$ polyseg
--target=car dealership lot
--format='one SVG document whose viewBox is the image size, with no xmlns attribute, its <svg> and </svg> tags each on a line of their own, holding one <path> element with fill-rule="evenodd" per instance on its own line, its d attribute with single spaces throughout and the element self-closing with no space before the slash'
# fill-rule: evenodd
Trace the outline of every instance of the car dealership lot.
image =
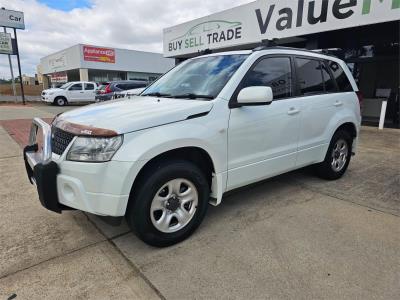
<svg viewBox="0 0 400 300">
<path fill-rule="evenodd" d="M 19 298 L 67 297 L 98 298 L 151 298 L 164 297 L 168 299 L 263 298 L 334 298 L 366 298 L 395 299 L 400 297 L 400 183 L 400 132 L 395 130 L 378 131 L 373 128 L 363 128 L 357 156 L 353 157 L 347 174 L 339 181 L 329 182 L 317 178 L 307 169 L 286 174 L 240 190 L 226 196 L 219 207 L 210 207 L 203 224 L 191 238 L 173 247 L 157 249 L 148 246 L 129 232 L 125 224 L 118 227 L 108 226 L 96 217 L 77 212 L 65 212 L 61 215 L 49 212 L 40 206 L 34 187 L 29 184 L 24 169 L 20 147 L 14 140 L 18 140 L 12 130 L 13 123 L 7 122 L 7 131 L 0 126 L 0 169 L 3 180 L 0 193 L 0 300 L 16 293 Z M 0 106 L 0 120 L 30 119 L 34 116 L 52 118 L 61 109 L 53 106 L 36 105 L 27 107 Z M 25 121 L 15 121 L 15 126 L 21 125 Z"/>
</svg>

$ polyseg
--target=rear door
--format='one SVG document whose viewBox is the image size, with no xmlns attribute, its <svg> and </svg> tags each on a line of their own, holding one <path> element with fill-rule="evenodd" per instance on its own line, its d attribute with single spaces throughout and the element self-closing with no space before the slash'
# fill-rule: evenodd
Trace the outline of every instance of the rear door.
<svg viewBox="0 0 400 300">
<path fill-rule="evenodd" d="M 297 154 L 297 147 L 300 124 L 300 101 L 293 97 L 293 66 L 291 58 L 287 56 L 266 56 L 257 61 L 245 76 L 231 100 L 236 101 L 237 94 L 241 89 L 251 86 L 268 86 L 272 88 L 274 98 L 272 103 L 268 105 L 244 106 L 231 109 L 228 132 L 228 190 L 285 172 L 294 168 Z"/>
<path fill-rule="evenodd" d="M 93 83 L 84 83 L 84 101 L 93 101 L 95 100 L 96 88 L 95 84 Z"/>
<path fill-rule="evenodd" d="M 67 93 L 67 97 L 69 102 L 78 102 L 83 100 L 84 98 L 84 93 L 82 83 L 75 83 L 69 87 Z"/>
<path fill-rule="evenodd" d="M 327 146 L 330 141 L 330 128 L 338 110 L 340 110 L 343 103 L 335 81 L 333 80 L 331 72 L 325 60 L 308 57 L 295 57 L 296 65 L 298 95 L 301 102 L 301 126 L 299 138 L 297 165 L 299 167 L 322 161 L 324 158 Z"/>
</svg>

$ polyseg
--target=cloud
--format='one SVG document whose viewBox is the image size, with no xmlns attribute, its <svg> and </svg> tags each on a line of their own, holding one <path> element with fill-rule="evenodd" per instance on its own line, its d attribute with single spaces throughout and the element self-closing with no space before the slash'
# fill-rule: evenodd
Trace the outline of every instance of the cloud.
<svg viewBox="0 0 400 300">
<path fill-rule="evenodd" d="M 36 66 L 40 62 L 40 58 L 78 43 L 146 51 L 162 52 L 162 29 L 216 12 L 252 1 L 246 0 L 152 0 L 92 0 L 89 8 L 77 8 L 67 11 L 53 9 L 35 0 L 0 0 L 0 6 L 15 10 L 24 11 L 26 30 L 17 30 L 21 59 L 22 73 L 32 75 L 36 72 Z M 0 78 L 10 78 L 7 55 L 0 55 Z M 13 57 L 14 74 L 17 75 L 17 65 L 15 57 Z"/>
</svg>

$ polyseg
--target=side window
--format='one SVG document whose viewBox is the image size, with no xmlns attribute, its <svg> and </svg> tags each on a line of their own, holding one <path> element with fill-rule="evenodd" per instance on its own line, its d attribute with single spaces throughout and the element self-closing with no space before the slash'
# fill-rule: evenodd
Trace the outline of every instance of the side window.
<svg viewBox="0 0 400 300">
<path fill-rule="evenodd" d="M 271 57 L 269 58 L 265 58 L 258 62 L 246 76 L 242 85 L 242 88 L 253 86 L 268 86 L 272 88 L 274 100 L 277 99 L 286 98 L 292 96 L 292 82 L 291 67 L 290 58 L 286 57 Z"/>
<path fill-rule="evenodd" d="M 82 84 L 80 83 L 76 84 L 74 84 L 68 89 L 71 91 L 83 90 L 82 89 Z"/>
<path fill-rule="evenodd" d="M 339 91 L 344 92 L 353 91 L 353 89 L 350 82 L 342 68 L 338 63 L 329 60 L 328 64 L 331 71 L 337 83 L 339 90 Z"/>
<path fill-rule="evenodd" d="M 331 75 L 327 69 L 325 64 L 321 61 L 322 72 L 324 81 L 325 89 L 325 91 L 329 93 L 333 93 L 337 92 L 337 91 L 334 80 L 331 76 Z"/>
<path fill-rule="evenodd" d="M 89 83 L 85 83 L 84 86 L 84 90 L 94 90 L 95 89 L 94 84 Z"/>
<path fill-rule="evenodd" d="M 116 84 L 115 86 L 114 84 L 114 89 L 112 90 L 119 91 L 123 90 L 123 85 L 121 84 Z"/>
<path fill-rule="evenodd" d="M 310 59 L 296 58 L 297 74 L 298 81 L 300 89 L 301 95 L 310 95 L 324 93 L 324 82 L 322 77 L 321 66 L 319 61 Z"/>
</svg>

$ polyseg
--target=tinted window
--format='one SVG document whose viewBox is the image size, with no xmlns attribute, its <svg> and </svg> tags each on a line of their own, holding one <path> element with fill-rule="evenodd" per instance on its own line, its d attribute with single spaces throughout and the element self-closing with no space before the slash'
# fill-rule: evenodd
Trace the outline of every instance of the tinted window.
<svg viewBox="0 0 400 300">
<path fill-rule="evenodd" d="M 86 83 L 84 85 L 84 89 L 87 90 L 94 90 L 95 89 L 94 84 Z"/>
<path fill-rule="evenodd" d="M 127 84 L 127 89 L 132 89 L 144 87 L 146 86 L 146 83 L 130 83 L 132 84 Z"/>
<path fill-rule="evenodd" d="M 270 58 L 266 58 L 257 63 L 257 64 L 246 76 L 243 83 L 242 88 L 253 86 L 268 86 L 272 88 L 274 99 L 286 98 L 291 96 L 292 86 L 291 66 L 289 58 L 281 57 L 272 57 Z"/>
<path fill-rule="evenodd" d="M 323 93 L 324 91 L 324 86 L 321 69 L 320 62 L 317 60 L 306 59 L 296 58 L 297 72 L 297 76 L 299 84 L 301 95 L 309 95 Z"/>
<path fill-rule="evenodd" d="M 322 71 L 325 87 L 325 91 L 328 92 L 337 92 L 337 90 L 334 81 L 326 67 L 326 66 L 322 61 L 321 63 Z"/>
<path fill-rule="evenodd" d="M 80 84 L 74 84 L 68 89 L 71 90 L 82 90 L 82 84 L 78 83 Z"/>
<path fill-rule="evenodd" d="M 114 86 L 113 84 L 112 90 L 115 91 L 119 91 L 124 90 L 124 85 L 122 84 L 115 84 Z"/>
<path fill-rule="evenodd" d="M 353 91 L 353 89 L 350 83 L 350 82 L 342 68 L 338 63 L 332 61 L 328 62 L 329 66 L 329 67 L 337 83 L 338 87 L 341 92 Z"/>
</svg>

